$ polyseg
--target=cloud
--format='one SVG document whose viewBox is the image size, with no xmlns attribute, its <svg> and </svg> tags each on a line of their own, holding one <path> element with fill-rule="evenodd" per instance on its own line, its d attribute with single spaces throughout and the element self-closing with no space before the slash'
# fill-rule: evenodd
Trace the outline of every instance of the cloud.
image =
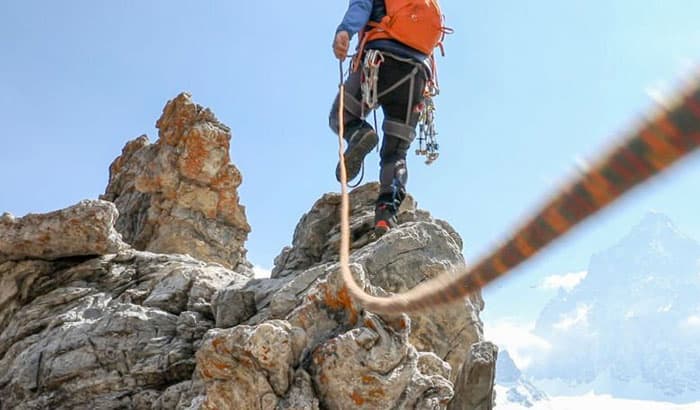
<svg viewBox="0 0 700 410">
<path fill-rule="evenodd" d="M 683 323 L 686 327 L 699 328 L 700 328 L 700 315 L 692 315 L 685 319 Z"/>
<path fill-rule="evenodd" d="M 576 325 L 581 324 L 588 324 L 588 314 L 591 310 L 591 306 L 587 305 L 579 306 L 579 307 L 568 315 L 562 315 L 560 321 L 554 324 L 553 327 L 558 330 L 568 330 Z"/>
<path fill-rule="evenodd" d="M 657 312 L 661 313 L 665 313 L 669 312 L 673 308 L 673 304 L 672 303 L 668 303 L 668 304 L 661 306 L 657 309 Z"/>
<path fill-rule="evenodd" d="M 653 101 L 662 106 L 668 106 L 670 102 L 670 97 L 672 94 L 668 82 L 664 81 L 660 81 L 655 84 L 646 87 L 645 92 Z"/>
<path fill-rule="evenodd" d="M 519 369 L 524 370 L 531 364 L 536 357 L 540 356 L 551 348 L 550 343 L 533 333 L 534 323 L 517 323 L 507 320 L 501 320 L 494 324 L 484 324 L 484 331 L 485 338 L 500 346 L 503 349 L 507 350 L 515 363 Z"/>
<path fill-rule="evenodd" d="M 584 174 L 591 170 L 592 165 L 590 161 L 584 157 L 580 155 L 576 155 L 574 158 L 574 163 L 577 170 L 580 174 Z"/>
<path fill-rule="evenodd" d="M 253 267 L 254 277 L 257 278 L 269 278 L 271 274 L 271 271 L 262 267 L 256 265 Z"/>
<path fill-rule="evenodd" d="M 583 279 L 587 278 L 588 271 L 581 272 L 573 273 L 569 273 L 562 275 L 553 275 L 545 278 L 540 286 L 545 289 L 552 289 L 554 290 L 563 289 L 569 292 L 581 283 Z"/>
<path fill-rule="evenodd" d="M 689 57 L 683 57 L 685 58 L 680 58 L 678 64 L 679 64 L 681 76 L 685 78 L 690 77 L 696 75 L 698 65 L 700 62 L 693 59 Z M 698 42 L 700 42 L 700 31 L 698 31 L 695 36 Z"/>
<path fill-rule="evenodd" d="M 668 107 L 671 103 L 676 91 L 680 88 L 683 83 L 695 77 L 697 70 L 697 66 L 698 62 L 688 57 L 676 59 L 676 81 L 662 80 L 657 81 L 644 88 L 645 93 L 656 103 L 663 107 Z"/>
</svg>

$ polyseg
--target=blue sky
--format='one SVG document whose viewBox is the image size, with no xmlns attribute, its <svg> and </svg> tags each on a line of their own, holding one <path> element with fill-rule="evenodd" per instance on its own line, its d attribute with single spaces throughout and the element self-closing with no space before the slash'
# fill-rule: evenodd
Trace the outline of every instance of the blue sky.
<svg viewBox="0 0 700 410">
<path fill-rule="evenodd" d="M 295 2 L 182 1 L 178 0 L 104 2 L 82 1 L 52 2 L 27 0 L 0 2 L 0 210 L 19 215 L 58 209 L 101 194 L 107 183 L 109 165 L 127 141 L 146 132 L 153 141 L 158 137 L 154 126 L 166 101 L 186 89 L 198 103 L 210 107 L 233 131 L 231 156 L 245 178 L 239 192 L 253 230 L 247 244 L 250 261 L 269 269 L 282 247 L 290 242 L 296 222 L 322 193 L 339 190 L 334 177 L 337 141 L 327 128 L 328 107 L 337 89 L 338 70 L 329 45 L 347 1 L 316 1 L 306 8 Z M 681 84 L 682 74 L 700 60 L 700 3 L 695 0 L 612 0 L 515 2 L 443 0 L 443 8 L 455 33 L 447 39 L 447 57 L 439 60 L 442 93 L 437 101 L 441 158 L 430 167 L 411 154 L 409 161 L 409 190 L 423 208 L 450 222 L 465 239 L 465 255 L 472 262 L 535 208 L 572 171 L 577 158 L 591 158 L 655 104 L 650 97 Z M 486 320 L 509 316 L 519 324 L 533 319 L 548 295 L 538 287 L 547 276 L 586 271 L 589 257 L 616 242 L 651 209 L 666 213 L 686 233 L 700 239 L 699 199 L 700 159 L 697 155 L 672 174 L 639 191 L 486 292 Z M 368 178 L 376 179 L 377 153 L 368 156 Z"/>
</svg>

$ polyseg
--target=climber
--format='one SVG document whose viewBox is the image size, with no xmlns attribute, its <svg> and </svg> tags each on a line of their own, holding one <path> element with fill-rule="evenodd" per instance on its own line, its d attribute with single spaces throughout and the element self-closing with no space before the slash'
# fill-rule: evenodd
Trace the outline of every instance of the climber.
<svg viewBox="0 0 700 410">
<path fill-rule="evenodd" d="M 407 173 L 406 156 L 411 143 L 416 135 L 416 129 L 425 96 L 430 95 L 433 85 L 433 64 L 432 53 L 435 47 L 439 46 L 446 30 L 442 24 L 442 16 L 437 0 L 350 0 L 344 18 L 336 31 L 333 46 L 335 57 L 342 61 L 347 57 L 351 39 L 358 33 L 358 50 L 353 60 L 352 69 L 345 83 L 343 122 L 346 142 L 345 164 L 349 181 L 353 179 L 360 173 L 366 155 L 378 145 L 378 133 L 364 118 L 380 105 L 384 114 L 382 129 L 384 134 L 380 152 L 380 189 L 375 208 L 374 232 L 380 236 L 396 225 L 396 214 L 406 194 Z M 340 95 L 336 95 L 329 118 L 330 127 L 337 135 L 340 131 L 339 118 Z M 340 162 L 336 169 L 336 177 L 340 182 Z M 387 24 L 391 19 L 391 29 Z"/>
</svg>

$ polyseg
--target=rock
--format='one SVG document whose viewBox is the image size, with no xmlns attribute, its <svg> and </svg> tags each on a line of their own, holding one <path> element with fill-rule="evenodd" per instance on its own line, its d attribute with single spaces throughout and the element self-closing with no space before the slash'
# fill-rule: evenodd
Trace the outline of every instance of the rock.
<svg viewBox="0 0 700 410">
<path fill-rule="evenodd" d="M 186 381 L 169 386 L 159 397 L 150 404 L 142 407 L 143 408 L 158 410 L 183 409 L 198 408 L 203 400 L 203 396 L 205 392 L 203 381 L 195 379 Z"/>
<path fill-rule="evenodd" d="M 464 262 L 457 243 L 449 233 L 443 229 L 441 225 L 434 222 L 419 221 L 406 223 L 383 236 L 379 241 L 372 243 L 357 251 L 351 256 L 351 261 L 363 266 L 372 284 L 390 292 L 403 292 L 443 272 L 463 266 Z M 480 293 L 475 293 L 462 303 L 447 306 L 433 311 L 411 315 L 413 327 L 410 337 L 411 343 L 420 351 L 431 351 L 450 363 L 452 368 L 458 369 L 467 357 L 470 345 L 483 339 L 481 323 L 478 314 L 484 308 Z"/>
<path fill-rule="evenodd" d="M 296 374 L 292 385 L 288 393 L 278 404 L 278 409 L 283 410 L 319 410 L 319 401 L 315 396 L 310 375 L 305 370 L 298 370 Z"/>
<path fill-rule="evenodd" d="M 322 262 L 337 260 L 340 239 L 339 218 L 341 199 L 340 194 L 330 193 L 322 196 L 300 220 L 295 230 L 291 247 L 285 248 L 281 254 L 275 259 L 275 265 L 272 271 L 272 278 L 284 276 L 294 271 L 301 271 Z M 359 248 L 368 242 L 367 237 L 373 226 L 374 206 L 379 188 L 379 183 L 368 183 L 353 190 L 350 194 L 351 230 L 353 234 L 353 243 L 352 248 Z M 401 207 L 399 216 L 405 222 L 409 213 L 415 218 L 415 202 L 409 194 Z"/>
<path fill-rule="evenodd" d="M 103 198 L 114 203 L 92 201 L 113 216 L 98 229 L 104 238 L 117 237 L 112 222 L 133 248 L 114 238 L 112 246 L 103 246 L 90 235 L 74 237 L 74 251 L 45 255 L 61 247 L 47 245 L 32 253 L 5 252 L 12 258 L 0 259 L 0 408 L 192 409 L 305 409 L 383 408 L 446 409 L 451 400 L 457 408 L 484 409 L 492 403 L 493 382 L 484 382 L 496 363 L 488 360 L 489 346 L 484 344 L 479 315 L 484 306 L 478 293 L 457 304 L 424 314 L 381 317 L 362 309 L 353 301 L 341 276 L 338 259 L 340 195 L 325 194 L 298 223 L 291 244 L 277 256 L 271 279 L 252 279 L 252 266 L 245 258 L 244 242 L 250 229 L 235 192 L 242 179 L 227 155 L 230 132 L 211 112 L 193 103 L 185 93 L 168 103 L 158 124 L 161 138 L 152 145 L 145 136 L 129 142 L 110 168 L 110 182 Z M 372 237 L 373 208 L 379 184 L 367 184 L 351 191 L 352 251 L 350 269 L 360 287 L 376 296 L 406 290 L 444 271 L 463 266 L 462 239 L 447 222 L 436 220 L 409 196 L 400 210 L 398 227 L 380 238 Z M 45 222 L 27 219 L 22 232 L 39 232 Z M 14 236 L 18 222 L 11 214 L 0 216 L 0 226 L 12 226 Z"/>
<path fill-rule="evenodd" d="M 436 374 L 441 376 L 444 378 L 449 380 L 451 376 L 452 370 L 451 366 L 445 362 L 433 352 L 418 352 L 418 363 L 417 363 L 419 371 L 423 374 Z"/>
<path fill-rule="evenodd" d="M 432 374 L 423 375 L 418 368 L 418 353 L 408 342 L 409 325 L 397 330 L 384 325 L 379 318 L 370 314 L 366 314 L 363 327 L 356 328 L 327 341 L 318 347 L 313 353 L 312 374 L 322 402 L 327 409 L 364 409 L 397 408 L 440 409 L 445 407 L 453 395 L 451 384 L 442 375 Z"/>
<path fill-rule="evenodd" d="M 230 129 L 219 122 L 211 111 L 193 103 L 189 94 L 183 93 L 167 103 L 157 125 L 160 131 L 158 142 L 152 145 L 144 135 L 128 143 L 110 168 L 110 180 L 102 199 L 114 202 L 121 213 L 115 227 L 135 249 L 154 252 L 188 254 L 200 260 L 220 263 L 224 266 L 242 272 L 238 265 L 247 265 L 244 243 L 250 230 L 245 215 L 244 207 L 240 205 L 237 190 L 242 181 L 240 173 L 229 161 Z"/>
<path fill-rule="evenodd" d="M 166 408 L 173 402 L 182 403 L 197 396 L 197 384 L 192 381 L 196 363 L 194 355 L 207 331 L 214 326 L 210 302 L 216 290 L 228 283 L 248 279 L 218 265 L 209 265 L 188 257 L 161 255 L 131 251 L 84 260 L 66 259 L 55 261 L 19 261 L 0 264 L 0 370 L 0 408 L 44 408 L 67 409 L 90 406 L 96 408 L 148 408 L 156 401 Z"/>
<path fill-rule="evenodd" d="M 390 292 L 402 292 L 442 272 L 464 266 L 464 259 L 461 253 L 462 240 L 446 222 L 435 220 L 426 211 L 418 210 L 412 197 L 403 202 L 399 215 L 399 227 L 373 242 L 366 239 L 373 225 L 374 205 L 378 191 L 378 184 L 370 183 L 357 188 L 350 193 L 351 225 L 351 234 L 355 241 L 355 250 L 351 256 L 351 262 L 359 265 L 371 284 Z M 310 211 L 302 217 L 295 230 L 292 246 L 284 249 L 276 259 L 273 276 L 280 280 L 280 289 L 269 297 L 261 300 L 263 306 L 269 301 L 274 318 L 284 318 L 284 311 L 291 311 L 290 307 L 296 304 L 303 290 L 309 287 L 314 280 L 328 274 L 318 270 L 325 269 L 338 261 L 339 227 L 339 196 L 335 194 L 326 194 L 316 202 Z M 463 302 L 428 313 L 411 315 L 413 329 L 410 336 L 411 343 L 420 351 L 433 351 L 441 358 L 447 360 L 453 369 L 459 369 L 468 355 L 471 344 L 483 340 L 482 323 L 478 315 L 485 305 L 478 291 Z M 295 279 L 285 280 L 286 276 Z"/>
<path fill-rule="evenodd" d="M 113 227 L 118 215 L 116 207 L 111 203 L 104 201 L 86 200 L 65 209 L 44 214 L 30 214 L 18 219 L 7 213 L 0 218 L 0 263 L 7 260 L 40 259 L 51 260 L 70 257 L 102 255 L 118 252 L 129 247 Z"/>
<path fill-rule="evenodd" d="M 213 302 L 213 308 L 217 328 L 228 328 L 233 327 L 249 319 L 256 314 L 257 310 L 255 300 L 255 293 L 251 291 L 242 291 L 237 287 L 232 288 L 226 288 L 218 292 Z"/>
<path fill-rule="evenodd" d="M 405 319 L 404 323 L 387 323 L 356 306 L 350 297 L 340 274 L 337 258 L 338 219 L 335 195 L 326 193 L 301 220 L 295 232 L 292 246 L 285 248 L 278 258 L 274 278 L 229 286 L 218 295 L 223 300 L 240 301 L 233 310 L 242 309 L 246 314 L 233 313 L 237 321 L 249 316 L 240 323 L 254 327 L 280 320 L 304 331 L 308 341 L 300 363 L 312 362 L 302 368 L 311 374 L 316 397 L 321 408 L 445 408 L 453 394 L 452 381 L 460 375 L 450 369 L 460 369 L 469 356 L 471 344 L 483 341 L 479 312 L 483 309 L 483 301 L 477 293 L 461 304 Z M 401 214 L 399 227 L 375 241 L 357 240 L 351 258 L 351 269 L 360 286 L 377 295 L 406 290 L 448 269 L 462 266 L 461 240 L 445 222 L 433 220 L 427 212 L 416 209 L 412 201 Z M 371 227 L 377 184 L 369 184 L 352 191 L 351 199 L 353 238 L 363 238 Z M 393 376 L 369 383 L 375 373 Z M 215 302 L 216 310 L 233 303 Z M 379 362 L 383 368 L 371 370 Z M 283 397 L 277 393 L 277 404 Z"/>
<path fill-rule="evenodd" d="M 492 410 L 494 406 L 495 368 L 498 352 L 498 347 L 489 341 L 472 344 L 469 358 L 463 365 L 461 369 L 455 385 L 455 397 L 448 407 L 451 410 Z"/>
<path fill-rule="evenodd" d="M 275 409 L 279 402 L 279 397 L 283 397 L 288 391 L 293 381 L 293 367 L 297 365 L 302 350 L 306 342 L 303 330 L 291 326 L 288 322 L 278 321 L 270 321 L 255 327 L 241 326 L 227 330 L 213 330 L 209 332 L 203 346 L 197 353 L 198 370 L 206 384 L 207 394 L 202 409 L 218 409 L 233 408 L 234 403 L 238 408 L 253 409 Z"/>
</svg>

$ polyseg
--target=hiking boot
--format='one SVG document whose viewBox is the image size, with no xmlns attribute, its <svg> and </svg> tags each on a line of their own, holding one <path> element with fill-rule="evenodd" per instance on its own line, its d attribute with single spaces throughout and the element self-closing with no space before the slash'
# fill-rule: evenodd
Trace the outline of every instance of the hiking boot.
<svg viewBox="0 0 700 410">
<path fill-rule="evenodd" d="M 378 203 L 375 209 L 375 216 L 374 231 L 376 236 L 380 236 L 384 234 L 397 225 L 396 209 L 394 205 L 390 203 Z"/>
<path fill-rule="evenodd" d="M 353 180 L 359 174 L 365 157 L 371 150 L 375 148 L 378 142 L 378 137 L 375 131 L 370 128 L 361 128 L 352 134 L 349 140 L 347 148 L 344 154 L 345 164 L 347 175 L 347 181 Z M 340 172 L 340 161 L 336 168 L 336 177 L 339 182 L 341 181 Z"/>
</svg>

